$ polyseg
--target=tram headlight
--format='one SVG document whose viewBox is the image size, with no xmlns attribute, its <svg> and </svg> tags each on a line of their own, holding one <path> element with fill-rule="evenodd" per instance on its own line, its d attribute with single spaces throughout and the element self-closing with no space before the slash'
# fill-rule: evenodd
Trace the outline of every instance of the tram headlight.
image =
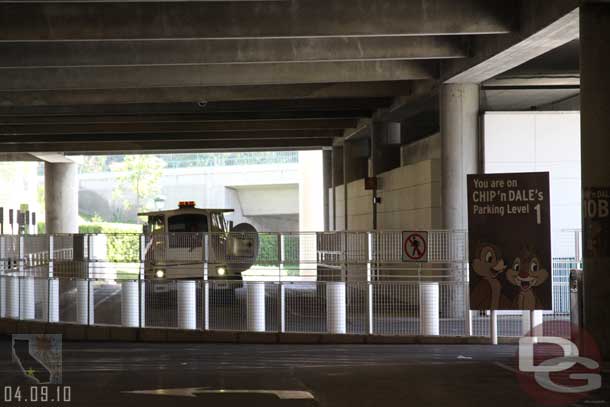
<svg viewBox="0 0 610 407">
<path fill-rule="evenodd" d="M 217 274 L 220 276 L 224 276 L 226 273 L 226 268 L 222 266 L 217 268 Z"/>
<path fill-rule="evenodd" d="M 165 270 L 161 269 L 157 269 L 155 273 L 156 277 L 159 278 L 164 278 L 165 276 Z"/>
</svg>

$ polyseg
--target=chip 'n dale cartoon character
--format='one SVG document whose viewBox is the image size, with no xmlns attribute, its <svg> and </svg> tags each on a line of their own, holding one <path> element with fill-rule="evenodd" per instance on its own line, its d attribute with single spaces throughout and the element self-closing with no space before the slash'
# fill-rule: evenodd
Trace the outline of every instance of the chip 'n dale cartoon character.
<svg viewBox="0 0 610 407">
<path fill-rule="evenodd" d="M 515 296 L 513 304 L 514 309 L 527 310 L 542 309 L 542 304 L 535 292 L 535 287 L 542 285 L 549 277 L 549 272 L 543 268 L 540 259 L 534 252 L 527 248 L 523 248 L 519 257 L 515 258 L 511 266 L 506 272 L 506 278 L 512 284 L 519 287 L 519 293 Z"/>
<path fill-rule="evenodd" d="M 480 278 L 473 288 L 470 296 L 472 309 L 485 310 L 495 310 L 503 308 L 508 304 L 508 300 L 502 295 L 502 290 L 501 283 L 498 278 L 506 269 L 506 267 L 499 248 L 493 244 L 486 243 L 479 245 L 472 265 L 472 269 Z"/>
</svg>

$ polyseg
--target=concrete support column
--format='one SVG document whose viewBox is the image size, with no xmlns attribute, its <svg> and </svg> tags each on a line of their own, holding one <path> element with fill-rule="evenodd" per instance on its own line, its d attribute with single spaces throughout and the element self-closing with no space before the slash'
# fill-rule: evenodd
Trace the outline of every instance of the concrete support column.
<svg viewBox="0 0 610 407">
<path fill-rule="evenodd" d="M 140 309 L 139 296 L 138 281 L 125 281 L 121 283 L 121 324 L 125 327 L 138 327 L 140 323 Z"/>
<path fill-rule="evenodd" d="M 422 282 L 420 285 L 420 323 L 421 325 L 420 330 L 422 335 L 440 335 L 439 308 L 439 282 Z"/>
<path fill-rule="evenodd" d="M 581 160 L 583 199 L 587 200 L 587 191 L 591 188 L 610 189 L 610 167 L 608 163 L 610 148 L 610 77 L 608 70 L 610 59 L 610 4 L 582 2 L 580 9 L 580 60 L 581 82 Z M 593 215 L 583 213 L 584 307 L 584 326 L 596 341 L 605 360 L 610 359 L 610 227 L 602 226 L 610 223 L 607 211 L 598 211 Z"/>
<path fill-rule="evenodd" d="M 332 191 L 332 216 L 333 230 L 335 231 L 339 230 L 338 226 L 337 209 L 337 186 L 342 185 L 343 181 L 343 146 L 334 146 L 332 149 Z"/>
<path fill-rule="evenodd" d="M 441 192 L 442 228 L 448 230 L 467 230 L 468 226 L 467 195 L 467 175 L 479 172 L 478 143 L 479 84 L 446 84 L 441 86 L 440 95 L 441 167 Z M 444 313 L 452 317 L 461 317 L 464 304 L 468 304 L 468 299 L 463 293 L 451 292 L 447 301 L 444 301 Z M 463 281 L 467 278 L 464 268 L 454 265 L 450 265 L 450 274 L 455 278 Z"/>
<path fill-rule="evenodd" d="M 333 175 L 332 174 L 333 171 L 332 166 L 332 150 L 323 150 L 323 155 L 322 159 L 323 163 L 323 207 L 324 215 L 323 219 L 324 231 L 329 231 L 331 226 L 330 213 L 330 203 L 329 191 L 333 184 L 332 179 Z"/>
<path fill-rule="evenodd" d="M 177 282 L 178 312 L 178 328 L 185 329 L 189 329 L 193 330 L 196 329 L 196 281 L 188 280 L 178 281 Z"/>
<path fill-rule="evenodd" d="M 343 179 L 343 212 L 344 216 L 343 223 L 343 230 L 345 231 L 349 230 L 348 217 L 348 183 L 350 167 L 351 151 L 352 147 L 350 143 L 346 141 L 343 146 L 343 157 L 342 161 L 343 167 L 342 171 Z"/>
<path fill-rule="evenodd" d="M 299 151 L 299 161 L 300 176 L 299 185 L 299 231 L 320 231 L 324 228 L 323 202 L 320 198 L 323 191 L 323 155 L 321 150 L 316 151 Z"/>
<path fill-rule="evenodd" d="M 265 314 L 265 282 L 246 282 L 247 290 L 247 331 L 264 332 L 266 323 Z"/>
<path fill-rule="evenodd" d="M 462 230 L 467 229 L 467 191 L 466 174 L 478 173 L 478 124 L 479 102 L 479 86 L 475 84 L 446 84 L 441 87 L 440 98 L 440 120 L 442 147 L 442 200 L 443 228 L 451 230 Z"/>
<path fill-rule="evenodd" d="M 346 286 L 345 282 L 328 282 L 326 285 L 326 290 L 327 326 L 327 332 L 335 334 L 346 334 Z"/>
<path fill-rule="evenodd" d="M 94 324 L 94 298 L 93 287 L 90 280 L 86 280 L 77 280 L 76 284 L 77 288 L 76 318 L 76 323 L 83 325 L 90 325 Z"/>
<path fill-rule="evenodd" d="M 78 186 L 77 163 L 46 163 L 45 165 L 45 222 L 47 234 L 70 233 L 78 233 Z"/>
</svg>

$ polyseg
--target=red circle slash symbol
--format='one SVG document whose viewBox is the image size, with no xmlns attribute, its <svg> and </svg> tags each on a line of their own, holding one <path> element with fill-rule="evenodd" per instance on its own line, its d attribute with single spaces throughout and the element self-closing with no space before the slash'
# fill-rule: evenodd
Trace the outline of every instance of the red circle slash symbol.
<svg viewBox="0 0 610 407">
<path fill-rule="evenodd" d="M 411 234 L 406 238 L 404 246 L 404 252 L 410 259 L 414 260 L 418 260 L 423 258 L 426 253 L 426 242 L 424 238 L 419 234 Z"/>
</svg>

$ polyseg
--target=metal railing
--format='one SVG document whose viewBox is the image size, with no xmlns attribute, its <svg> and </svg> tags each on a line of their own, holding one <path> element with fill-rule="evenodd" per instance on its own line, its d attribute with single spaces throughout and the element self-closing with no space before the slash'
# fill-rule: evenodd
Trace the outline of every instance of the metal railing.
<svg viewBox="0 0 610 407">
<path fill-rule="evenodd" d="M 453 310 L 454 298 L 464 299 L 469 286 L 463 282 L 434 282 L 438 287 L 437 307 L 438 331 L 429 334 L 422 325 L 424 293 L 421 287 L 427 283 L 420 281 L 381 282 L 346 282 L 338 304 L 329 288 L 336 282 L 237 282 L 225 282 L 198 280 L 132 280 L 112 281 L 92 279 L 1 276 L 0 281 L 0 317 L 13 319 L 93 325 L 239 331 L 397 335 L 489 336 L 491 322 L 489 312 L 468 312 L 466 306 Z M 523 323 L 523 311 L 505 312 L 498 314 L 498 336 L 519 337 L 529 331 L 529 325 Z M 544 321 L 569 321 L 569 312 L 544 312 Z M 330 316 L 338 312 L 340 322 Z M 258 293 L 249 288 L 262 286 Z"/>
<path fill-rule="evenodd" d="M 0 236 L 0 318 L 117 326 L 272 332 L 342 333 L 392 335 L 464 335 L 489 336 L 493 319 L 488 312 L 468 312 L 467 237 L 465 232 L 429 231 L 430 258 L 427 264 L 406 264 L 401 261 L 401 232 L 259 233 L 254 257 L 237 252 L 227 244 L 232 234 L 175 234 L 152 237 L 139 235 L 64 235 Z M 569 270 L 580 266 L 578 259 L 566 258 L 553 260 L 553 312 L 543 312 L 543 321 L 569 321 Z M 144 270 L 151 261 L 197 265 L 201 274 L 178 280 L 145 278 Z M 519 337 L 529 330 L 529 314 L 518 311 L 497 311 L 497 335 Z M 211 264 L 238 264 L 250 260 L 253 266 L 243 274 L 243 281 L 209 280 L 205 271 Z"/>
</svg>

